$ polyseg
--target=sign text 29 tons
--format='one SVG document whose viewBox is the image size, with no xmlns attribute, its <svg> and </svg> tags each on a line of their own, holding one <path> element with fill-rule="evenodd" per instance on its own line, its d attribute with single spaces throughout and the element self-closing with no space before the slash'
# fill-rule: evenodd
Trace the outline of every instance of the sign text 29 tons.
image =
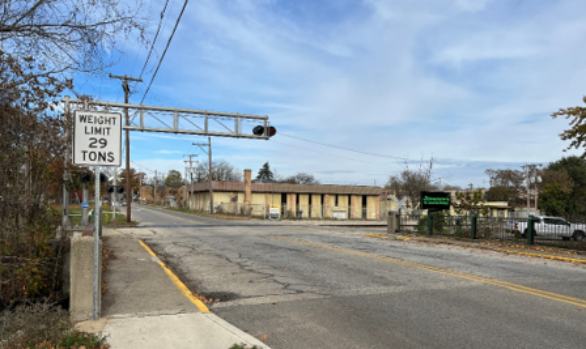
<svg viewBox="0 0 586 349">
<path fill-rule="evenodd" d="M 98 166 L 121 166 L 121 160 L 122 115 L 116 113 L 110 113 L 94 111 L 76 110 L 74 113 L 74 135 L 73 160 L 75 165 Z"/>
</svg>

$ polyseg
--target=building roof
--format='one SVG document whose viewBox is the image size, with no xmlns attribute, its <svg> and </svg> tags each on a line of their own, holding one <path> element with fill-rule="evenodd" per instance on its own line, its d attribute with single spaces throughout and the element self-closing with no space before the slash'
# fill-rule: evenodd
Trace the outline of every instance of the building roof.
<svg viewBox="0 0 586 349">
<path fill-rule="evenodd" d="M 278 183 L 251 183 L 251 191 L 265 193 L 288 193 L 311 194 L 327 194 L 350 195 L 356 195 L 379 196 L 384 188 L 371 186 L 355 186 L 333 185 L 316 185 L 300 184 Z M 213 190 L 221 192 L 245 192 L 245 183 L 241 182 L 213 182 Z M 194 184 L 191 188 L 190 192 L 205 192 L 209 191 L 209 182 Z"/>
</svg>

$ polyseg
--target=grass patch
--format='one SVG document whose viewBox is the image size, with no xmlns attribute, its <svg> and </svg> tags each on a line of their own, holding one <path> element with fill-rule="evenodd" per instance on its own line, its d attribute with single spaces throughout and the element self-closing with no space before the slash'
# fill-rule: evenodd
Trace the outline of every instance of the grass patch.
<svg viewBox="0 0 586 349">
<path fill-rule="evenodd" d="M 102 207 L 102 213 L 101 217 L 102 221 L 102 226 L 115 227 L 135 226 L 139 223 L 135 221 L 127 222 L 126 219 L 126 215 L 120 212 L 126 212 L 126 208 L 124 206 L 122 209 L 118 208 L 116 210 L 116 216 L 114 217 L 112 209 L 110 205 L 105 205 L 105 203 Z M 69 209 L 70 219 L 73 226 L 76 226 L 80 224 L 82 213 L 82 208 L 78 205 L 69 205 Z M 64 210 L 62 205 L 54 205 L 50 207 L 60 213 Z M 89 210 L 93 210 L 95 206 L 90 205 Z"/>
<path fill-rule="evenodd" d="M 74 330 L 67 311 L 46 301 L 27 305 L 21 305 L 10 311 L 6 311 L 0 314 L 0 349 L 69 349 L 83 347 L 87 349 L 108 349 L 110 345 L 106 344 L 106 338 L 98 335 L 79 332 Z"/>
</svg>

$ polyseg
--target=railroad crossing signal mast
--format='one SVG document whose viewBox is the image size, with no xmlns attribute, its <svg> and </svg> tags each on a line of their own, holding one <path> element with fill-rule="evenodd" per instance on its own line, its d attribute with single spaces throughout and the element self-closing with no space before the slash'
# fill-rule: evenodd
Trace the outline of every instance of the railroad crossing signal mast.
<svg viewBox="0 0 586 349">
<path fill-rule="evenodd" d="M 259 139 L 267 139 L 276 133 L 276 129 L 268 124 L 268 116 L 264 116 L 184 109 L 129 104 L 126 97 L 126 103 L 115 103 L 84 100 L 72 100 L 67 96 L 63 99 L 66 122 L 69 126 L 72 109 L 74 114 L 73 161 L 74 165 L 95 166 L 95 201 L 93 302 L 92 319 L 98 320 L 98 301 L 99 287 L 98 283 L 99 257 L 100 199 L 100 171 L 103 166 L 119 167 L 121 163 L 122 129 L 127 131 L 127 156 L 131 150 L 128 135 L 129 130 L 167 133 Z M 63 185 L 63 228 L 70 225 L 68 205 L 69 201 L 69 193 L 66 185 Z M 69 129 L 65 128 L 66 146 L 64 157 L 65 163 L 64 180 L 70 179 L 68 169 L 70 152 Z M 253 128 L 251 134 L 243 130 L 242 122 L 262 123 Z M 127 157 L 127 186 L 130 180 L 129 165 L 129 157 Z M 128 218 L 130 218 L 131 199 L 127 199 Z M 125 91 L 128 98 L 128 79 L 125 75 Z M 127 125 L 123 126 L 122 111 L 124 112 Z M 234 122 L 232 128 L 226 125 L 228 121 Z M 121 187 L 111 190 L 122 191 Z M 213 202 L 210 209 L 213 210 Z"/>
<path fill-rule="evenodd" d="M 86 134 L 86 128 L 77 129 L 78 125 L 74 124 L 75 132 L 74 139 L 85 134 L 85 148 L 73 147 L 87 152 L 77 155 L 88 161 L 84 166 L 121 166 L 121 134 L 119 127 L 126 131 L 156 132 L 192 135 L 225 137 L 266 140 L 276 134 L 276 128 L 270 125 L 268 116 L 189 109 L 139 105 L 123 103 L 104 102 L 74 99 L 67 96 L 61 100 L 64 104 L 65 116 L 69 122 L 72 113 L 84 115 L 90 111 L 98 116 L 86 117 L 84 121 L 90 133 Z M 68 203 L 69 194 L 68 189 L 64 185 L 63 227 L 71 225 L 69 218 Z M 106 120 L 98 117 L 100 113 L 116 118 L 116 125 L 105 124 Z M 107 138 L 115 134 L 96 127 L 116 127 L 116 138 Z M 71 150 L 69 141 L 64 161 L 69 162 L 69 155 Z M 123 125 L 122 115 L 128 115 L 126 125 Z M 127 138 L 127 152 L 130 153 L 130 146 Z M 64 177 L 69 179 L 69 174 L 65 170 Z M 127 200 L 127 205 L 131 206 L 131 200 Z M 114 119 L 108 119 L 112 124 Z M 97 140 L 89 139 L 94 136 Z M 76 123 L 81 121 L 75 118 Z"/>
</svg>

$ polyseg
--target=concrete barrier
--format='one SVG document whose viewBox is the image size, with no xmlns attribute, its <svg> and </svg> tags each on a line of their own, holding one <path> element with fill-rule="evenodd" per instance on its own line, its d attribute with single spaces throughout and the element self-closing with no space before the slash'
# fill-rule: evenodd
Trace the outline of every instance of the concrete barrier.
<svg viewBox="0 0 586 349">
<path fill-rule="evenodd" d="M 82 233 L 78 232 L 74 233 L 71 239 L 70 256 L 70 312 L 71 320 L 75 323 L 91 319 L 92 318 L 93 304 L 94 251 L 93 228 L 88 228 Z M 102 246 L 100 240 L 99 255 L 100 259 L 98 281 L 101 290 L 101 252 Z M 101 291 L 98 296 L 98 313 L 101 314 Z"/>
</svg>

